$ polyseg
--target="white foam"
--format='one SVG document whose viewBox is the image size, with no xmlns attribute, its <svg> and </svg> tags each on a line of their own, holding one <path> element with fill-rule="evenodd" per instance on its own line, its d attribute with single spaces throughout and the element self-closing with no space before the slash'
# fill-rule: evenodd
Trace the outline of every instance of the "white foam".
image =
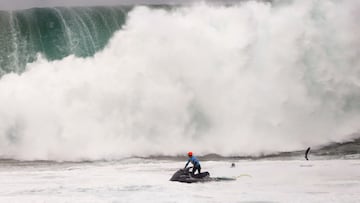
<svg viewBox="0 0 360 203">
<path fill-rule="evenodd" d="M 359 130 L 359 108 L 355 105 L 360 101 L 358 68 L 360 61 L 358 55 L 360 46 L 357 8 L 360 8 L 357 1 L 336 2 L 330 1 L 296 1 L 275 3 L 247 2 L 240 5 L 226 7 L 202 4 L 167 11 L 138 7 L 132 11 L 124 29 L 117 32 L 104 50 L 89 58 L 78 58 L 70 56 L 59 61 L 48 61 L 42 58 L 27 66 L 27 70 L 20 75 L 8 74 L 0 79 L 0 156 L 21 159 L 78 160 L 85 159 L 111 159 L 129 156 L 168 155 L 182 154 L 190 149 L 198 154 L 215 153 L 226 155 L 255 155 L 264 153 L 302 149 L 306 147 L 344 140 Z"/>
<path fill-rule="evenodd" d="M 0 175 L 2 182 L 2 189 L 0 193 L 0 201 L 5 202 L 110 202 L 237 202 L 358 202 L 360 179 L 358 167 L 360 160 L 325 160 L 309 161 L 313 167 L 302 167 L 303 161 L 236 161 L 236 167 L 231 169 L 230 162 L 201 162 L 203 171 L 209 171 L 212 177 L 238 177 L 236 181 L 211 182 L 190 184 L 168 181 L 173 173 L 179 168 L 183 167 L 185 162 L 154 161 L 152 162 L 136 162 L 129 163 L 123 162 L 87 163 L 75 164 L 73 168 L 71 163 L 42 165 L 34 163 L 24 164 L 20 166 L 12 165 L 8 167 L 3 166 Z"/>
</svg>

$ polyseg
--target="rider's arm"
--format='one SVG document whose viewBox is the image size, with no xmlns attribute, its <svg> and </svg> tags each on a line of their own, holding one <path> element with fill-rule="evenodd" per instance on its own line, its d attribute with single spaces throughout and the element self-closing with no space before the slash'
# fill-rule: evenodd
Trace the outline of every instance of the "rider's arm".
<svg viewBox="0 0 360 203">
<path fill-rule="evenodd" d="M 186 168 L 190 162 L 190 159 L 189 159 L 184 168 Z"/>
</svg>

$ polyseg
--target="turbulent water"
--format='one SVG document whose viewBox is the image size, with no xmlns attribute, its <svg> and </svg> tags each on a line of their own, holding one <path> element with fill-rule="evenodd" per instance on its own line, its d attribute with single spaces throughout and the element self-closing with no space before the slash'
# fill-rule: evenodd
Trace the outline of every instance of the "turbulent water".
<svg viewBox="0 0 360 203">
<path fill-rule="evenodd" d="M 202 3 L 184 6 L 167 6 L 151 7 L 145 6 L 123 7 L 36 8 L 20 11 L 0 11 L 0 76 L 0 157 L 27 160 L 78 160 L 115 159 L 131 156 L 179 155 L 191 149 L 201 155 L 216 153 L 223 156 L 254 156 L 299 150 L 355 140 L 354 145 L 358 146 L 360 110 L 360 28 L 359 1 L 295 0 L 267 2 L 251 1 L 228 5 Z M 351 153 L 360 153 L 356 146 Z"/>
<path fill-rule="evenodd" d="M 153 160 L 138 160 L 134 159 L 112 162 L 78 163 L 64 163 L 50 164 L 39 162 L 1 163 L 0 172 L 1 183 L 0 202 L 86 202 L 167 202 L 211 202 L 216 203 L 227 202 L 231 203 L 242 202 L 358 202 L 360 179 L 359 168 L 360 160 L 326 160 L 305 162 L 297 160 L 284 161 L 235 161 L 236 167 L 230 168 L 231 163 L 223 161 L 202 162 L 203 170 L 209 170 L 212 177 L 237 177 L 237 181 L 226 181 L 189 184 L 169 181 L 170 178 L 179 167 L 183 166 L 184 162 L 176 162 Z"/>
</svg>

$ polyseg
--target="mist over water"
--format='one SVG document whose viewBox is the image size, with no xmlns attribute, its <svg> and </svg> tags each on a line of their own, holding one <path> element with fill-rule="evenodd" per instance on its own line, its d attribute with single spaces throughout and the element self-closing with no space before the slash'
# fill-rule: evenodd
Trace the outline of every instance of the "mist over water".
<svg viewBox="0 0 360 203">
<path fill-rule="evenodd" d="M 51 60 L 41 57 L 26 66 L 26 70 L 20 74 L 7 73 L 0 80 L 0 157 L 19 159 L 73 160 L 114 159 L 130 156 L 177 155 L 192 149 L 197 154 L 216 153 L 222 155 L 254 156 L 262 154 L 303 149 L 309 146 L 326 145 L 334 141 L 348 141 L 359 131 L 360 73 L 360 55 L 359 3 L 355 1 L 304 1 L 295 1 L 266 3 L 253 1 L 231 6 L 199 4 L 171 9 L 153 9 L 146 7 L 136 7 L 128 14 L 126 24 L 115 33 L 104 49 L 89 57 L 83 58 L 72 55 L 58 60 Z"/>
</svg>

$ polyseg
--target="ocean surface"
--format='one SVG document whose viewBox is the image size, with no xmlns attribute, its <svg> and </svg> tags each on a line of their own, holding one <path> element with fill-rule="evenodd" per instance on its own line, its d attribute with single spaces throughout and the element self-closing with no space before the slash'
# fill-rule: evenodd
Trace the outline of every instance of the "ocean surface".
<svg viewBox="0 0 360 203">
<path fill-rule="evenodd" d="M 84 4 L 76 7 L 31 7 L 24 9 L 0 9 L 0 187 L 0 202 L 359 202 L 360 170 L 360 13 L 360 2 L 356 0 L 339 1 L 327 0 L 274 0 L 270 1 L 219 1 L 175 3 L 137 4 L 92 6 Z M 169 181 L 171 175 L 185 164 L 187 151 L 192 151 L 199 157 L 203 169 L 215 177 L 235 177 L 237 181 L 194 184 L 183 184 Z M 310 146 L 309 162 L 304 159 L 304 152 Z M 236 163 L 236 168 L 230 168 L 231 163 Z"/>
<path fill-rule="evenodd" d="M 149 159 L 128 159 L 110 162 L 57 163 L 43 162 L 27 162 L 1 161 L 0 174 L 1 181 L 0 186 L 0 202 L 7 202 L 215 202 L 332 202 L 359 202 L 360 172 L 359 174 L 360 160 L 328 160 L 316 159 L 308 161 L 295 158 L 291 160 L 238 160 L 206 161 L 202 162 L 202 171 L 209 171 L 212 177 L 219 177 L 236 178 L 236 181 L 226 181 L 189 184 L 169 181 L 173 173 L 180 168 L 184 167 L 185 161 Z M 235 167 L 231 168 L 231 163 L 235 163 Z"/>
</svg>

